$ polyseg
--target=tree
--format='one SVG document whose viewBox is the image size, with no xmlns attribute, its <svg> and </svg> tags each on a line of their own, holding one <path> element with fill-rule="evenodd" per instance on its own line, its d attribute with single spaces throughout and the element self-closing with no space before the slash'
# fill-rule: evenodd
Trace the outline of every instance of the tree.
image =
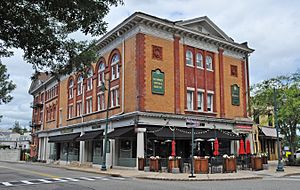
<svg viewBox="0 0 300 190">
<path fill-rule="evenodd" d="M 10 94 L 16 87 L 16 85 L 10 80 L 9 79 L 9 75 L 7 73 L 7 69 L 5 65 L 1 64 L 1 60 L 0 62 L 0 105 L 3 104 L 5 104 L 11 101 L 12 100 L 12 96 Z M 1 115 L 0 117 L 1 119 Z"/>
<path fill-rule="evenodd" d="M 298 126 L 296 125 L 300 123 L 300 71 L 290 75 L 280 76 L 271 79 L 265 80 L 252 86 L 252 92 L 251 103 L 256 112 L 262 115 L 266 115 L 272 111 L 274 104 L 274 87 L 276 91 L 276 96 L 278 119 L 278 125 L 282 132 L 280 133 L 284 135 L 284 139 L 290 146 L 293 157 L 295 150 L 297 146 L 297 133 L 296 133 Z M 286 101 L 283 100 L 286 99 Z"/>
<path fill-rule="evenodd" d="M 106 32 L 107 24 L 103 19 L 105 15 L 109 12 L 110 6 L 116 6 L 124 2 L 121 0 L 71 0 L 67 1 L 47 0 L 0 0 L 0 57 L 13 55 L 10 48 L 21 48 L 24 52 L 24 59 L 29 63 L 31 63 L 36 71 L 43 71 L 48 70 L 55 74 L 68 74 L 74 71 L 84 71 L 96 57 L 94 42 L 89 43 L 75 40 L 70 38 L 69 34 L 78 31 L 95 36 L 101 35 Z"/>
<path fill-rule="evenodd" d="M 12 132 L 20 134 L 24 134 L 22 133 L 22 129 L 20 125 L 19 121 L 15 121 L 14 126 L 13 124 L 13 128 L 9 128 L 13 131 Z"/>
</svg>

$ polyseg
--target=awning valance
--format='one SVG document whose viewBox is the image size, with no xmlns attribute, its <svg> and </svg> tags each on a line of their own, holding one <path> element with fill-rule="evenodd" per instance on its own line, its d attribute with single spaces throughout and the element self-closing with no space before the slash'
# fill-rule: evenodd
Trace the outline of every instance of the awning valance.
<svg viewBox="0 0 300 190">
<path fill-rule="evenodd" d="M 109 139 L 110 137 L 111 139 L 121 137 L 136 137 L 136 135 L 134 131 L 134 127 L 132 126 L 128 127 L 120 127 L 113 129 L 115 130 L 107 134 Z"/>
<path fill-rule="evenodd" d="M 85 141 L 98 139 L 102 138 L 103 134 L 103 131 L 105 130 L 99 130 L 95 131 L 91 131 L 87 132 L 75 140 L 78 141 Z"/>
<path fill-rule="evenodd" d="M 175 139 L 182 139 L 187 140 L 191 139 L 192 133 L 192 129 L 190 128 L 177 127 L 176 126 L 175 131 L 174 128 L 164 127 L 146 127 L 147 129 L 147 134 L 149 137 L 153 136 L 158 138 L 171 139 L 173 138 L 173 133 L 172 129 L 174 132 Z M 241 137 L 230 131 L 226 130 L 222 130 L 204 129 L 195 128 L 194 131 L 195 138 L 209 139 L 214 138 L 222 139 L 235 140 L 239 140 Z"/>
<path fill-rule="evenodd" d="M 72 134 L 61 135 L 55 136 L 50 136 L 48 141 L 49 143 L 62 142 L 66 142 L 73 141 L 80 136 L 80 133 L 74 133 Z"/>
<path fill-rule="evenodd" d="M 265 127 L 261 127 L 263 134 L 268 137 L 272 137 L 276 138 L 277 136 L 276 128 Z"/>
</svg>

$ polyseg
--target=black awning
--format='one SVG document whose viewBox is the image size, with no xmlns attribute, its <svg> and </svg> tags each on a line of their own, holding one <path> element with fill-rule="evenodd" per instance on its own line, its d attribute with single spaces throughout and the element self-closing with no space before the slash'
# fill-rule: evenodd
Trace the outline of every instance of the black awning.
<svg viewBox="0 0 300 190">
<path fill-rule="evenodd" d="M 194 131 L 195 138 L 209 139 L 217 137 L 218 139 L 239 140 L 240 138 L 239 136 L 230 131 L 225 130 L 219 131 L 221 130 L 216 130 L 199 128 L 195 128 Z M 149 137 L 153 137 L 165 139 L 172 139 L 173 137 L 173 133 L 172 128 L 166 127 L 148 127 L 147 125 L 147 134 Z M 191 139 L 192 135 L 192 129 L 190 128 L 180 127 L 176 127 L 174 133 L 176 139 L 180 139 L 187 140 Z"/>
<path fill-rule="evenodd" d="M 54 136 L 50 136 L 48 141 L 49 143 L 62 142 L 66 142 L 73 141 L 80 136 L 80 133 L 75 133 L 73 134 L 62 135 Z"/>
<path fill-rule="evenodd" d="M 115 130 L 107 134 L 109 139 L 110 137 L 111 139 L 119 137 L 135 137 L 136 135 L 134 131 L 134 127 L 132 126 L 128 127 L 120 127 L 113 129 Z"/>
<path fill-rule="evenodd" d="M 75 140 L 78 141 L 86 141 L 90 140 L 99 139 L 103 136 L 103 131 L 105 130 L 96 130 L 98 131 L 93 131 L 87 132 Z"/>
</svg>

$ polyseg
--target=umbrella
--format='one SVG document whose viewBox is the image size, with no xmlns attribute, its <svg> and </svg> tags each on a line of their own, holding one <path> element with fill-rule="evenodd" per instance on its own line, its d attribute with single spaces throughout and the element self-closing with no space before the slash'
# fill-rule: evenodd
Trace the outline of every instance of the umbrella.
<svg viewBox="0 0 300 190">
<path fill-rule="evenodd" d="M 214 142 L 214 153 L 213 151 L 214 156 L 218 156 L 219 154 L 219 149 L 218 151 L 219 147 L 218 139 L 216 137 L 216 140 Z"/>
<path fill-rule="evenodd" d="M 244 142 L 242 138 L 240 141 L 239 154 L 241 155 L 246 154 L 244 144 Z"/>
<path fill-rule="evenodd" d="M 246 141 L 246 154 L 251 154 L 250 142 L 249 139 Z"/>
<path fill-rule="evenodd" d="M 175 148 L 176 143 L 175 140 L 172 140 L 172 151 L 171 156 L 174 156 L 175 158 L 176 154 L 175 151 L 176 153 Z"/>
</svg>

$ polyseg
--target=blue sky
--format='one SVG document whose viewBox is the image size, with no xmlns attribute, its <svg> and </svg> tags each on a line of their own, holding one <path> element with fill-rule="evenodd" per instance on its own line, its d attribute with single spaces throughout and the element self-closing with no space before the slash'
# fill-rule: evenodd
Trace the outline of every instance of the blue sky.
<svg viewBox="0 0 300 190">
<path fill-rule="evenodd" d="M 300 6 L 300 1 L 294 0 L 283 1 L 273 0 L 246 0 L 242 1 L 238 0 L 212 0 L 208 1 L 198 0 L 174 0 L 170 1 L 162 0 L 125 0 L 125 6 L 113 7 L 105 19 L 108 23 L 108 29 L 112 28 L 121 22 L 136 11 L 144 12 L 159 17 L 171 20 L 182 20 L 189 19 L 206 15 L 216 24 L 229 36 L 237 42 L 242 42 L 247 41 L 250 47 L 256 50 L 250 57 L 250 75 L 251 85 L 265 79 L 294 72 L 300 68 L 300 12 L 298 9 Z M 8 128 L 12 126 L 15 120 L 19 120 L 22 126 L 28 126 L 28 123 L 31 119 L 31 114 L 30 103 L 33 99 L 28 93 L 32 71 L 31 66 L 22 60 L 22 50 L 15 50 L 15 56 L 1 60 L 7 66 L 11 79 L 17 84 L 17 88 L 12 94 L 15 98 L 10 104 L 0 106 L 0 115 L 5 116 L 0 123 L 0 128 Z M 81 34 L 78 33 L 71 35 L 77 39 L 92 39 Z"/>
</svg>

